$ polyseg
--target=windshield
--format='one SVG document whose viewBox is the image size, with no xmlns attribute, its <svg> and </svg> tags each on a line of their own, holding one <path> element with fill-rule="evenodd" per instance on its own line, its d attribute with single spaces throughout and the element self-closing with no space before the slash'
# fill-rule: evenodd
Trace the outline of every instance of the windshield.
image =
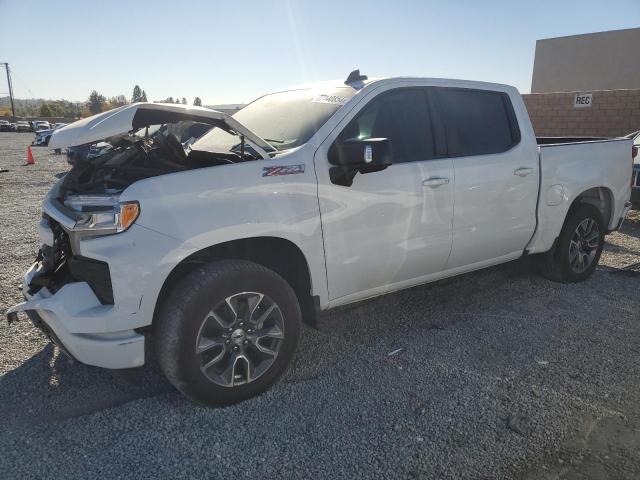
<svg viewBox="0 0 640 480">
<path fill-rule="evenodd" d="M 232 116 L 238 121 L 279 150 L 290 149 L 306 143 L 309 139 L 329 118 L 342 105 L 355 94 L 356 90 L 350 87 L 330 89 L 332 91 L 320 91 L 316 89 L 295 90 L 271 94 L 262 97 L 251 103 Z M 199 140 L 197 145 L 198 149 L 214 151 L 228 151 L 240 144 L 237 136 L 230 134 L 219 128 L 215 128 Z"/>
</svg>

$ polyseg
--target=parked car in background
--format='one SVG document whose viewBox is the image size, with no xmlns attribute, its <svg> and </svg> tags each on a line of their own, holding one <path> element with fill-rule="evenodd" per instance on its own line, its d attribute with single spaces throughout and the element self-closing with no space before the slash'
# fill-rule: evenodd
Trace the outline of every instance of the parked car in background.
<svg viewBox="0 0 640 480">
<path fill-rule="evenodd" d="M 47 146 L 52 135 L 53 131 L 66 125 L 66 123 L 57 123 L 51 128 L 47 129 L 37 130 L 35 134 L 35 138 L 31 145 L 35 146 Z"/>
<path fill-rule="evenodd" d="M 635 148 L 634 164 L 633 168 L 632 187 L 631 199 L 632 205 L 634 209 L 640 209 L 640 156 L 638 153 L 640 150 L 640 131 L 636 131 L 624 137 L 633 140 L 633 144 Z"/>
<path fill-rule="evenodd" d="M 8 121 L 4 120 L 0 120 L 0 132 L 14 131 L 13 130 L 12 124 Z"/>
<path fill-rule="evenodd" d="M 27 121 L 17 121 L 16 124 L 16 131 L 19 132 L 31 132 L 32 128 L 31 124 Z"/>
<path fill-rule="evenodd" d="M 33 121 L 32 124 L 34 133 L 35 132 L 42 130 L 51 129 L 51 124 L 47 121 Z"/>
<path fill-rule="evenodd" d="M 548 278 L 564 283 L 588 280 L 598 264 L 606 234 L 619 228 L 629 209 L 632 144 L 631 140 L 536 139 L 522 96 L 511 86 L 479 82 L 421 78 L 389 78 L 369 81 L 355 70 L 345 82 L 320 83 L 263 96 L 232 116 L 207 108 L 170 104 L 136 103 L 86 118 L 54 132 L 49 147 L 61 148 L 107 140 L 114 148 L 100 157 L 75 166 L 46 196 L 38 229 L 43 247 L 21 282 L 26 301 L 8 310 L 9 321 L 22 310 L 71 356 L 86 364 L 115 369 L 143 366 L 152 350 L 163 372 L 176 388 L 199 404 L 231 404 L 263 392 L 283 374 L 295 353 L 303 319 L 314 323 L 316 312 L 529 256 Z M 206 123 L 214 128 L 186 148 L 170 126 L 182 120 Z M 155 124 L 168 124 L 154 136 L 130 134 Z"/>
</svg>

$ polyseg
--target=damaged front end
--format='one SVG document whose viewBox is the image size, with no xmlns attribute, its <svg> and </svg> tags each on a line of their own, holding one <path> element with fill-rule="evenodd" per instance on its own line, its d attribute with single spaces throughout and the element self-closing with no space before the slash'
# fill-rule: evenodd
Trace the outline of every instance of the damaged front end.
<svg viewBox="0 0 640 480">
<path fill-rule="evenodd" d="M 99 142 L 107 146 L 94 155 L 76 161 L 72 169 L 52 189 L 43 202 L 43 216 L 39 228 L 42 246 L 24 288 L 25 297 L 29 298 L 44 288 L 53 295 L 65 285 L 74 282 L 87 282 L 100 304 L 114 304 L 108 263 L 81 256 L 80 241 L 86 238 L 110 235 L 126 231 L 140 215 L 140 206 L 136 201 L 120 202 L 120 195 L 128 186 L 142 179 L 176 172 L 270 157 L 265 149 L 275 150 L 270 145 L 227 114 L 204 108 L 169 104 L 138 103 L 112 110 L 76 122 L 54 131 L 48 146 L 55 149 Z M 192 150 L 189 145 L 215 127 L 240 138 L 240 151 L 210 151 Z"/>
<path fill-rule="evenodd" d="M 51 191 L 45 200 L 40 230 L 43 241 L 36 262 L 38 268 L 27 287 L 30 295 L 45 287 L 53 293 L 65 284 L 76 281 L 85 281 L 89 285 L 102 304 L 114 303 L 108 264 L 81 256 L 80 240 L 90 237 L 109 235 L 125 231 L 134 223 L 141 211 L 138 202 L 119 202 L 120 195 L 128 186 L 142 179 L 189 170 L 265 158 L 270 155 L 263 149 L 272 147 L 226 114 L 207 109 L 190 108 L 179 105 L 147 104 L 134 104 L 79 121 L 55 131 L 50 143 L 51 148 L 60 148 L 69 144 L 88 143 L 99 140 L 109 146 L 97 155 L 78 160 L 73 167 Z M 208 151 L 192 150 L 189 145 L 213 128 L 220 128 L 241 138 L 240 151 Z M 102 135 L 120 132 L 108 137 Z"/>
<path fill-rule="evenodd" d="M 22 289 L 25 301 L 7 310 L 7 318 L 11 324 L 22 311 L 65 352 L 81 362 L 106 368 L 131 368 L 144 364 L 144 336 L 138 329 L 148 324 L 148 318 L 138 314 L 142 300 L 141 287 L 150 274 L 149 266 L 158 264 L 158 256 L 177 249 L 177 240 L 135 225 L 143 207 L 135 200 L 121 201 L 122 194 L 127 187 L 142 179 L 194 169 L 269 158 L 273 147 L 228 115 L 204 108 L 157 104 L 133 104 L 85 119 L 54 131 L 48 148 L 55 149 L 106 142 L 107 148 L 96 149 L 85 159 L 78 159 L 69 173 L 56 183 L 43 201 L 43 212 L 39 227 L 41 247 L 34 263 L 24 275 Z M 238 137 L 240 148 L 225 151 L 195 150 L 189 147 L 198 138 L 213 128 L 219 128 L 232 137 Z M 154 242 L 154 249 L 146 248 L 148 242 Z"/>
<path fill-rule="evenodd" d="M 122 267 L 129 264 L 126 252 L 133 251 L 139 260 L 152 253 L 145 250 L 139 240 L 139 230 L 104 244 L 99 239 L 129 230 L 140 214 L 140 206 L 137 201 L 120 202 L 121 193 L 129 186 L 142 179 L 199 168 L 269 158 L 267 151 L 274 148 L 226 114 L 203 108 L 156 104 L 134 104 L 81 120 L 53 132 L 48 147 L 55 149 L 105 142 L 109 145 L 85 159 L 79 159 L 70 171 L 53 187 L 44 200 L 39 232 L 41 247 L 34 263 L 23 278 L 22 290 L 26 301 L 9 309 L 6 314 L 9 322 L 16 320 L 18 312 L 25 312 L 36 326 L 42 330 L 66 352 L 83 363 L 110 368 L 127 368 L 144 364 L 144 336 L 135 330 L 135 313 L 141 299 L 123 289 Z M 240 150 L 220 151 L 191 150 L 190 144 L 214 127 L 239 138 Z M 95 252 L 96 243 L 89 248 L 81 241 L 92 237 L 97 239 L 99 247 L 110 253 Z M 167 238 L 158 237 L 157 242 L 171 242 Z M 109 271 L 114 262 L 118 271 Z"/>
</svg>

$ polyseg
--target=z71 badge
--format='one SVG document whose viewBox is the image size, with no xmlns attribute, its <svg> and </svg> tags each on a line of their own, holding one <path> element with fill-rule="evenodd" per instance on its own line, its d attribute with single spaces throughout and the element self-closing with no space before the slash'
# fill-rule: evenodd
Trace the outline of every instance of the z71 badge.
<svg viewBox="0 0 640 480">
<path fill-rule="evenodd" d="M 296 165 L 285 165 L 264 167 L 262 177 L 278 176 L 298 174 L 301 174 L 305 172 L 305 164 L 300 164 Z"/>
</svg>

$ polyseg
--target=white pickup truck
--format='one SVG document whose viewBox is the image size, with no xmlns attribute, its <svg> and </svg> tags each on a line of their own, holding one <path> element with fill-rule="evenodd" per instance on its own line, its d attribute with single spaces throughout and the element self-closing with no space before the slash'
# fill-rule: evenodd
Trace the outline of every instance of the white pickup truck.
<svg viewBox="0 0 640 480">
<path fill-rule="evenodd" d="M 281 376 L 295 353 L 302 321 L 314 322 L 317 312 L 531 255 L 550 278 L 568 283 L 586 280 L 598 264 L 606 233 L 619 228 L 631 204 L 632 140 L 578 141 L 548 138 L 543 146 L 536 140 L 521 95 L 510 86 L 477 82 L 420 78 L 368 79 L 355 70 L 346 81 L 321 83 L 265 95 L 232 116 L 204 108 L 145 103 L 132 104 L 76 122 L 53 132 L 49 148 L 60 148 L 106 140 L 114 146 L 106 155 L 76 164 L 45 198 L 39 230 L 43 248 L 22 282 L 25 301 L 7 311 L 10 322 L 23 310 L 64 351 L 82 363 L 114 369 L 142 366 L 152 351 L 170 382 L 189 398 L 206 405 L 236 402 L 265 390 Z M 210 124 L 214 128 L 196 141 L 181 143 L 174 131 L 185 121 Z"/>
</svg>

